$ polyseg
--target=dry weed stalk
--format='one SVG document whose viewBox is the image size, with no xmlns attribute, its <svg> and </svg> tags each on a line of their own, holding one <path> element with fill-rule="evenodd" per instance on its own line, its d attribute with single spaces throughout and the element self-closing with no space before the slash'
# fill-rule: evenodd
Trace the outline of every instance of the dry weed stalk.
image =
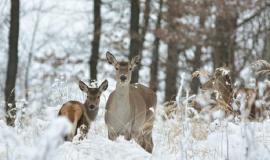
<svg viewBox="0 0 270 160">
<path fill-rule="evenodd" d="M 259 60 L 255 61 L 253 64 L 252 62 L 252 66 L 255 71 L 256 77 L 267 76 L 270 74 L 270 65 L 267 61 L 263 60 Z"/>
<path fill-rule="evenodd" d="M 202 140 L 206 140 L 208 136 L 209 132 L 208 127 L 209 129 L 209 123 L 206 122 L 199 118 L 194 118 L 196 119 L 192 119 L 191 123 L 192 127 L 192 136 L 195 140 L 199 141 Z"/>
<path fill-rule="evenodd" d="M 269 114 L 268 113 L 267 103 L 265 104 L 259 104 L 264 98 L 260 96 L 259 97 L 258 90 L 257 90 L 249 88 L 242 88 L 238 90 L 234 93 L 234 95 L 236 104 L 240 106 L 240 100 L 238 100 L 243 98 L 245 103 L 245 107 L 244 110 L 240 108 L 241 112 L 242 110 L 241 114 L 245 114 L 245 118 L 246 117 L 250 120 L 261 121 L 267 118 Z"/>
<path fill-rule="evenodd" d="M 201 111 L 199 110 L 201 112 L 207 112 L 207 114 L 211 115 L 214 111 L 218 110 L 222 110 L 223 111 L 228 115 L 232 114 L 233 110 L 231 106 L 233 91 L 230 74 L 230 70 L 224 67 L 219 67 L 221 68 L 217 68 L 212 76 L 208 76 L 209 80 L 203 84 L 201 88 L 204 93 L 206 94 L 210 93 L 215 95 L 215 97 L 210 99 L 214 101 L 215 102 L 206 107 L 207 106 L 202 106 Z M 206 75 L 206 74 L 206 73 L 199 71 L 197 71 L 192 74 L 193 78 L 195 76 Z M 200 104 L 200 102 L 195 102 L 192 104 Z M 210 75 L 211 74 L 207 74 L 208 75 Z M 198 108 L 201 106 L 197 107 Z"/>
<path fill-rule="evenodd" d="M 166 114 L 162 115 L 163 120 L 174 119 L 180 118 L 182 119 L 185 112 L 185 107 L 183 106 L 177 106 L 177 105 L 176 101 L 169 101 L 164 103 L 164 113 Z M 187 107 L 187 117 L 189 118 L 193 118 L 196 114 L 197 116 L 197 110 L 192 107 Z M 189 102 L 192 104 L 194 101 Z"/>
<path fill-rule="evenodd" d="M 177 106 L 176 102 L 174 101 L 169 101 L 164 104 L 164 115 L 162 115 L 162 117 L 165 122 L 167 119 L 169 124 L 170 122 L 170 128 L 168 136 L 168 140 L 170 148 L 171 148 L 173 152 L 178 147 L 175 147 L 175 139 L 180 138 L 177 136 L 182 136 L 184 125 L 184 118 L 188 118 L 188 121 L 190 125 L 191 129 L 191 136 L 196 140 L 203 140 L 207 139 L 209 130 L 208 131 L 209 125 L 209 124 L 200 117 L 198 115 L 197 111 L 195 110 L 191 107 L 186 107 L 187 111 L 185 111 L 185 107 L 183 106 Z M 183 116 L 187 113 L 186 117 Z M 176 123 L 172 122 L 176 121 Z"/>
</svg>

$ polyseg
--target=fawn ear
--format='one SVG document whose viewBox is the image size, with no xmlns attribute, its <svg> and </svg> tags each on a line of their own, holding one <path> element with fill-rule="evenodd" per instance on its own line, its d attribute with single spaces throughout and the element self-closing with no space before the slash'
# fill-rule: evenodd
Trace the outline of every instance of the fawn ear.
<svg viewBox="0 0 270 160">
<path fill-rule="evenodd" d="M 99 87 L 100 92 L 101 92 L 105 91 L 108 87 L 108 81 L 106 80 L 105 79 Z"/>
<path fill-rule="evenodd" d="M 134 57 L 133 57 L 131 61 L 131 65 L 133 69 L 138 65 L 139 65 L 141 58 L 141 57 L 142 56 L 138 55 Z"/>
<path fill-rule="evenodd" d="M 115 65 L 117 62 L 116 58 L 108 51 L 106 53 L 106 57 L 109 64 Z"/>
<path fill-rule="evenodd" d="M 88 92 L 88 88 L 89 89 L 87 85 L 82 81 L 80 79 L 79 84 L 79 89 L 80 87 L 81 91 L 86 92 Z"/>
</svg>

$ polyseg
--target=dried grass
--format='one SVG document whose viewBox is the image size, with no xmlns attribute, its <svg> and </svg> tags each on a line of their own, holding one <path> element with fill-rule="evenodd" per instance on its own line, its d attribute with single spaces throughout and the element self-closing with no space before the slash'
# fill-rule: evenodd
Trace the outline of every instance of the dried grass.
<svg viewBox="0 0 270 160">
<path fill-rule="evenodd" d="M 270 73 L 270 65 L 267 61 L 263 60 L 259 60 L 255 61 L 253 64 L 252 62 L 252 66 L 255 71 L 256 76 L 259 77 L 257 76 L 262 76 L 269 75 Z"/>
<path fill-rule="evenodd" d="M 200 120 L 202 119 L 194 119 L 194 121 L 193 119 L 191 123 L 192 127 L 192 136 L 195 140 L 199 141 L 208 139 L 207 138 L 209 133 L 209 123 L 205 123 L 207 122 Z"/>
<path fill-rule="evenodd" d="M 192 73 L 192 78 L 205 77 L 209 77 L 212 76 L 208 73 L 210 72 L 205 71 L 196 71 Z"/>
</svg>

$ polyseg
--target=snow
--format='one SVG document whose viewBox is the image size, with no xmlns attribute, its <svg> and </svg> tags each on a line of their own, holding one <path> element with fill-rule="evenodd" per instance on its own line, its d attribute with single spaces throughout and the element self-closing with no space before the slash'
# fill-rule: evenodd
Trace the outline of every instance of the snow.
<svg viewBox="0 0 270 160">
<path fill-rule="evenodd" d="M 149 159 L 158 160 L 169 159 L 173 160 L 184 159 L 193 159 L 197 160 L 210 159 L 221 159 L 219 160 L 232 159 L 242 160 L 249 159 L 269 159 L 270 153 L 268 149 L 270 146 L 270 121 L 266 120 L 262 122 L 234 121 L 224 118 L 224 113 L 217 111 L 213 113 L 216 120 L 211 122 L 201 118 L 198 115 L 193 118 L 188 118 L 188 112 L 183 111 L 189 107 L 186 99 L 191 99 L 195 96 L 187 97 L 181 97 L 181 90 L 179 89 L 178 99 L 179 99 L 178 105 L 183 105 L 185 109 L 176 114 L 175 118 L 165 120 L 162 118 L 164 114 L 163 105 L 158 105 L 155 111 L 156 115 L 153 133 L 154 148 L 152 155 L 145 151 L 137 144 L 133 141 L 126 141 L 123 137 L 119 137 L 116 141 L 110 141 L 107 137 L 107 129 L 104 121 L 105 103 L 109 92 L 105 93 L 104 98 L 101 98 L 101 103 L 97 119 L 92 125 L 86 139 L 80 141 L 75 138 L 73 142 L 63 142 L 63 136 L 72 128 L 66 119 L 60 119 L 56 117 L 59 108 L 66 99 L 56 100 L 50 104 L 57 104 L 56 107 L 47 107 L 41 106 L 37 108 L 32 107 L 19 110 L 16 126 L 15 128 L 8 127 L 3 121 L 0 121 L 0 146 L 1 160 L 13 159 L 20 160 L 26 160 L 30 159 L 41 160 L 53 159 L 62 160 L 69 160 L 88 159 L 92 160 L 103 159 L 117 160 L 121 159 L 134 160 Z M 82 95 L 81 91 L 76 87 L 72 88 L 65 86 L 65 83 L 60 80 L 56 83 L 66 87 L 67 97 L 72 97 L 72 95 Z M 52 87 L 51 92 L 59 92 L 57 87 Z M 182 75 L 182 83 L 184 79 L 184 75 Z M 41 104 L 35 104 L 36 107 Z M 85 99 L 84 95 L 81 100 Z"/>
<path fill-rule="evenodd" d="M 116 1 L 108 0 L 103 0 L 102 15 L 103 20 L 100 49 L 100 54 L 101 61 L 98 65 L 98 81 L 92 85 L 95 87 L 105 79 L 109 81 L 109 88 L 101 95 L 100 109 L 97 119 L 91 126 L 87 139 L 82 141 L 64 142 L 62 136 L 72 128 L 67 120 L 56 118 L 59 109 L 63 103 L 69 100 L 78 100 L 83 102 L 86 95 L 80 91 L 77 84 L 78 80 L 89 81 L 88 64 L 90 53 L 93 28 L 93 17 L 91 17 L 93 2 L 85 0 L 69 0 L 64 2 L 51 0 L 44 1 L 34 1 L 30 4 L 28 0 L 22 0 L 23 13 L 21 17 L 20 54 L 20 60 L 16 95 L 18 100 L 16 125 L 13 129 L 0 120 L 0 160 L 52 160 L 74 160 L 83 159 L 104 160 L 108 159 L 113 160 L 130 159 L 137 160 L 148 159 L 159 160 L 168 159 L 172 160 L 187 159 L 201 160 L 208 159 L 218 159 L 222 160 L 229 159 L 236 160 L 270 159 L 270 121 L 266 120 L 262 122 L 251 122 L 238 120 L 223 119 L 224 113 L 218 109 L 210 115 L 208 111 L 193 119 L 189 118 L 189 107 L 186 102 L 191 99 L 195 99 L 203 106 L 210 106 L 213 101 L 208 93 L 200 93 L 197 97 L 188 96 L 186 79 L 190 73 L 182 74 L 178 84 L 182 84 L 177 96 L 177 105 L 187 112 L 176 114 L 174 119 L 163 120 L 164 112 L 161 102 L 164 97 L 165 79 L 165 68 L 161 66 L 158 78 L 160 82 L 160 89 L 157 93 L 158 99 L 157 109 L 152 111 L 156 113 L 156 118 L 153 132 L 154 148 L 152 155 L 146 152 L 133 141 L 125 141 L 122 136 L 115 142 L 108 140 L 106 126 L 104 122 L 105 105 L 109 95 L 115 86 L 113 67 L 106 63 L 105 52 L 109 49 L 117 58 L 126 60 L 129 47 L 129 27 L 130 5 L 129 1 L 123 0 Z M 2 35 L 0 46 L 1 65 L 0 70 L 0 82 L 4 82 L 5 74 L 8 28 L 6 24 L 9 11 L 8 0 L 0 1 L 1 14 L 0 21 L 0 35 Z M 38 16 L 37 9 L 41 2 L 43 11 L 39 18 L 39 27 L 33 50 L 34 56 L 30 71 L 30 90 L 26 91 L 23 86 L 25 67 L 25 60 L 28 54 L 32 37 L 33 27 Z M 153 34 L 147 33 L 140 76 L 140 83 L 146 84 L 149 80 L 149 67 L 152 49 Z M 246 85 L 254 88 L 254 79 L 250 68 L 246 67 L 240 73 Z M 166 61 L 167 46 L 162 40 L 159 48 L 162 65 Z M 203 46 L 202 61 L 211 58 L 212 47 Z M 183 20 L 185 24 L 198 25 L 198 18 L 188 17 Z M 4 105 L 2 93 L 0 93 L 0 119 L 4 118 Z M 263 96 L 267 82 L 259 83 L 259 96 Z M 208 17 L 206 25 L 208 29 L 214 26 L 214 17 Z M 208 71 L 213 71 L 210 61 L 200 69 Z M 149 30 L 154 30 L 155 16 L 151 15 L 152 19 L 150 19 Z M 56 67 L 52 64 L 59 62 L 55 59 L 60 59 L 67 56 L 62 65 Z M 193 47 L 186 51 L 188 58 L 194 58 Z M 255 102 L 259 106 L 267 105 L 263 99 Z M 30 97 L 27 102 L 24 98 L 24 91 L 29 93 Z M 239 30 L 237 40 L 245 35 Z M 242 20 L 253 12 L 242 14 Z M 251 47 L 251 41 L 247 40 L 243 43 Z M 4 90 L 4 83 L 0 83 L 0 91 Z M 252 26 L 245 26 L 248 30 L 252 30 Z M 222 74 L 228 74 L 228 70 L 223 70 Z M 38 59 L 46 60 L 42 64 Z M 211 115 L 215 120 L 211 122 Z M 187 97 L 183 97 L 185 91 Z M 183 63 L 179 61 L 179 66 Z"/>
<path fill-rule="evenodd" d="M 115 142 L 109 141 L 108 139 L 98 135 L 92 135 L 89 139 L 85 140 L 82 142 L 74 142 L 76 143 L 65 142 L 62 146 L 58 148 L 57 152 L 58 153 L 54 155 L 53 159 L 57 160 L 62 159 L 76 160 L 77 159 L 84 159 L 95 160 L 100 159 L 100 160 L 104 159 L 117 160 L 122 159 L 133 160 L 150 159 L 150 154 L 141 149 L 135 142 L 130 143 L 122 139 L 120 139 Z"/>
<path fill-rule="evenodd" d="M 223 67 L 215 69 L 219 71 L 222 73 L 222 76 L 228 75 L 230 72 L 230 70 Z"/>
</svg>

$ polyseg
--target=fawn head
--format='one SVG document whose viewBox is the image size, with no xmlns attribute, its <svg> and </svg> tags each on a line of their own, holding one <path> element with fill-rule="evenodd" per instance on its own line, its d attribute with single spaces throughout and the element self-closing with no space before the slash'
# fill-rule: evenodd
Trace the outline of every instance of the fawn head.
<svg viewBox="0 0 270 160">
<path fill-rule="evenodd" d="M 94 110 L 98 108 L 99 107 L 100 97 L 103 91 L 105 91 L 108 87 L 108 81 L 106 80 L 103 81 L 101 85 L 97 88 L 92 88 L 88 87 L 85 83 L 80 80 L 79 83 L 79 87 L 83 92 L 87 93 L 87 98 L 84 104 L 85 104 L 86 108 L 90 110 Z"/>
</svg>

